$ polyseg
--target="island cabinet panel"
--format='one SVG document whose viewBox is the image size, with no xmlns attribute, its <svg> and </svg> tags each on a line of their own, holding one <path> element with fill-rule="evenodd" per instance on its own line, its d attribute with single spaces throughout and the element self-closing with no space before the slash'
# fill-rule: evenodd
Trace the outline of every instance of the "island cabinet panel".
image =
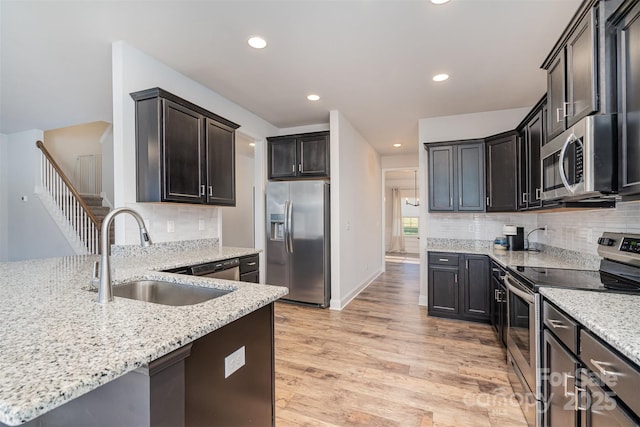
<svg viewBox="0 0 640 427">
<path fill-rule="evenodd" d="M 231 206 L 235 206 L 235 130 L 240 126 L 159 88 L 154 88 L 130 94 L 136 103 L 136 126 L 137 202 L 175 202 Z"/>
<path fill-rule="evenodd" d="M 185 362 L 186 425 L 195 427 L 215 425 L 226 426 L 274 426 L 274 378 L 273 303 L 243 317 L 199 339 L 193 343 L 190 356 Z"/>
<path fill-rule="evenodd" d="M 247 256 L 239 258 L 240 263 L 239 267 L 240 273 L 240 281 L 256 283 L 259 283 L 259 254 Z"/>
<path fill-rule="evenodd" d="M 617 44 L 618 92 L 619 167 L 619 183 L 620 195 L 640 197 L 640 122 L 638 118 L 640 114 L 640 4 L 637 4 L 624 14 L 615 27 Z"/>
</svg>

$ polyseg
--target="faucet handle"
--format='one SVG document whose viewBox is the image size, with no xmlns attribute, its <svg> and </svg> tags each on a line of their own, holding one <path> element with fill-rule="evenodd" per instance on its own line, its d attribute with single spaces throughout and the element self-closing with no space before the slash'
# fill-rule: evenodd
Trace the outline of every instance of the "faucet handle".
<svg viewBox="0 0 640 427">
<path fill-rule="evenodd" d="M 99 275 L 100 261 L 95 261 L 94 263 L 92 277 L 90 281 L 91 285 L 98 286 L 100 279 Z"/>
</svg>

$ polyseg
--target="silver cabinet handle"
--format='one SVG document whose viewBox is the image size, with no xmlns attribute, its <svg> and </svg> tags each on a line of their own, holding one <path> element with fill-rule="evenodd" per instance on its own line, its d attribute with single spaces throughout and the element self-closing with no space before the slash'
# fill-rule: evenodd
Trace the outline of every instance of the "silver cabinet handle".
<svg viewBox="0 0 640 427">
<path fill-rule="evenodd" d="M 469 267 L 469 263 L 468 259 L 466 260 L 465 261 L 465 267 L 468 271 Z"/>
<path fill-rule="evenodd" d="M 494 289 L 494 299 L 496 302 L 500 302 L 499 289 Z"/>
<path fill-rule="evenodd" d="M 564 116 L 563 114 L 561 115 L 563 108 L 557 108 L 556 111 L 556 122 L 561 122 L 563 120 Z"/>
<path fill-rule="evenodd" d="M 213 195 L 213 187 L 211 186 L 208 187 L 209 192 L 208 194 L 211 198 Z"/>
<path fill-rule="evenodd" d="M 453 199 L 451 195 L 450 197 L 450 206 L 454 207 L 453 206 Z"/>
<path fill-rule="evenodd" d="M 458 274 L 456 274 L 458 273 L 454 274 L 454 280 L 455 284 L 458 284 Z"/>
<path fill-rule="evenodd" d="M 583 411 L 587 411 L 588 409 L 589 408 L 580 406 L 581 394 L 582 393 L 586 391 L 586 389 L 575 386 L 574 388 L 575 392 L 575 400 L 574 398 L 575 404 L 575 410 L 576 412 Z"/>
<path fill-rule="evenodd" d="M 491 207 L 490 198 L 488 197 L 486 197 L 486 205 L 490 207 Z"/>
<path fill-rule="evenodd" d="M 522 203 L 526 203 L 528 200 L 528 193 L 524 193 L 523 191 L 522 196 Z"/>
<path fill-rule="evenodd" d="M 536 200 L 540 200 L 541 198 L 541 188 L 536 188 Z"/>
<path fill-rule="evenodd" d="M 296 165 L 294 164 L 292 164 L 292 172 L 295 173 L 296 171 Z"/>
<path fill-rule="evenodd" d="M 301 172 L 302 172 L 302 164 L 301 162 L 298 166 L 298 171 Z"/>
<path fill-rule="evenodd" d="M 205 195 L 205 187 L 206 186 L 202 185 L 200 187 L 200 195 L 203 196 Z"/>
<path fill-rule="evenodd" d="M 573 115 L 573 104 L 569 102 L 565 102 L 563 103 L 564 117 L 568 117 Z"/>
<path fill-rule="evenodd" d="M 554 319 L 547 319 L 547 320 L 551 326 L 555 329 L 568 329 L 568 326 L 564 325 L 561 321 Z"/>
<path fill-rule="evenodd" d="M 251 262 L 246 264 L 249 266 L 254 266 L 258 263 L 256 262 Z"/>
<path fill-rule="evenodd" d="M 439 261 L 442 262 L 448 262 L 449 260 L 445 258 L 439 258 Z"/>
<path fill-rule="evenodd" d="M 460 194 L 459 199 L 459 206 L 463 206 L 462 197 Z"/>
<path fill-rule="evenodd" d="M 565 372 L 563 374 L 564 395 L 564 397 L 576 396 L 575 390 L 574 388 L 574 392 L 569 392 L 568 389 L 568 378 L 575 379 L 575 376 L 573 376 Z"/>
<path fill-rule="evenodd" d="M 613 377 L 624 376 L 624 374 L 617 372 L 605 369 L 602 365 L 609 366 L 611 366 L 611 364 L 606 362 L 594 360 L 595 359 L 590 359 L 590 361 L 596 368 L 603 377 Z M 611 378 L 612 381 L 615 378 Z"/>
</svg>

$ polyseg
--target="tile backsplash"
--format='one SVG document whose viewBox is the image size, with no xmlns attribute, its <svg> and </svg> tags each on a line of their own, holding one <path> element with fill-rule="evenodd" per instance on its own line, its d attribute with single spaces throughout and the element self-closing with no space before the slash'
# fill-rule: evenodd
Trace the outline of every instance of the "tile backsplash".
<svg viewBox="0 0 640 427">
<path fill-rule="evenodd" d="M 503 214 L 483 213 L 427 213 L 427 237 L 432 238 L 491 240 L 502 235 L 502 225 L 507 224 L 523 226 L 526 233 L 538 227 L 547 226 L 547 232 L 537 231 L 531 234 L 530 241 L 564 249 L 572 250 L 596 256 L 597 240 L 604 231 L 640 233 L 640 202 L 618 202 L 616 209 L 600 209 L 594 210 L 539 213 L 507 213 Z"/>
</svg>

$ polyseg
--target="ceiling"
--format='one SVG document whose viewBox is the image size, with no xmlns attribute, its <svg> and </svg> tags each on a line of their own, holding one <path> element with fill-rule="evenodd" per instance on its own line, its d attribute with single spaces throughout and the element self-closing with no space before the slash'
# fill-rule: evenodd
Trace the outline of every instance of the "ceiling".
<svg viewBox="0 0 640 427">
<path fill-rule="evenodd" d="M 327 123 L 330 110 L 340 110 L 380 154 L 406 154 L 418 151 L 418 120 L 422 118 L 532 106 L 546 90 L 546 74 L 538 68 L 579 6 L 579 0 L 456 0 L 438 6 L 426 1 L 394 0 L 128 1 L 0 1 L 0 133 L 11 133 L 34 128 L 45 130 L 101 120 L 112 122 L 111 83 L 111 43 L 122 39 L 280 128 Z M 256 33 L 264 37 L 269 45 L 260 51 L 250 48 L 245 41 Z M 442 84 L 431 81 L 432 75 L 446 71 L 452 77 Z M 312 92 L 321 96 L 320 101 L 310 102 L 305 97 Z"/>
</svg>

